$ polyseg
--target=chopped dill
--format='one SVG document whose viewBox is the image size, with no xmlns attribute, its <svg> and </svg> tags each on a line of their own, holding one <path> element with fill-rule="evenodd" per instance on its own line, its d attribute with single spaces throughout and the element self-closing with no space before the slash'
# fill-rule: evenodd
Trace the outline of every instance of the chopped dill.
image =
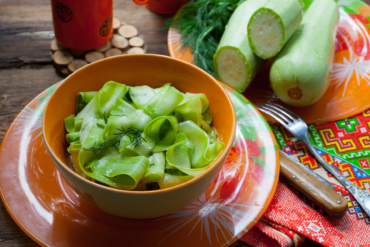
<svg viewBox="0 0 370 247">
<path fill-rule="evenodd" d="M 77 137 L 70 142 L 72 143 L 80 141 L 80 137 Z"/>
<path fill-rule="evenodd" d="M 159 190 L 160 188 L 157 182 L 152 182 L 150 183 L 146 183 L 145 185 L 147 190 Z"/>
<path fill-rule="evenodd" d="M 189 155 L 193 155 L 195 151 L 195 146 L 190 149 L 189 150 Z"/>
<path fill-rule="evenodd" d="M 133 102 L 131 97 L 130 94 L 130 88 L 129 88 L 125 96 L 126 98 L 129 102 Z"/>
<path fill-rule="evenodd" d="M 118 136 L 102 143 L 98 145 L 94 144 L 91 148 L 84 149 L 86 150 L 94 152 L 96 155 L 96 152 L 100 152 L 106 150 L 107 148 L 115 146 L 120 141 L 122 137 L 127 136 L 130 138 L 130 144 L 133 144 L 135 149 L 136 148 L 141 146 L 143 141 L 146 141 L 142 136 L 143 131 L 133 127 L 131 127 L 126 130 L 123 129 L 125 128 L 117 128 L 118 132 L 114 132 L 109 134 Z"/>
<path fill-rule="evenodd" d="M 189 175 L 177 169 L 165 169 L 165 173 L 166 173 L 176 176 L 186 176 Z"/>
<path fill-rule="evenodd" d="M 108 116 L 107 118 L 106 114 L 107 115 L 105 111 L 103 112 L 102 113 L 105 123 L 107 123 Z"/>
<path fill-rule="evenodd" d="M 123 114 L 119 114 L 111 113 L 111 115 L 109 116 L 114 117 L 122 117 L 126 115 L 122 113 Z"/>
</svg>

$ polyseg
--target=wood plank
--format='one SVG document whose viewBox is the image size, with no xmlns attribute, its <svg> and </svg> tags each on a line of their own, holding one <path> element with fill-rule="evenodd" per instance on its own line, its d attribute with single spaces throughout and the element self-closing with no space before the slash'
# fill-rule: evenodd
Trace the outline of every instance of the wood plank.
<svg viewBox="0 0 370 247">
<path fill-rule="evenodd" d="M 0 0 L 0 142 L 6 130 L 13 119 L 22 108 L 39 93 L 49 86 L 61 80 L 63 77 L 57 74 L 52 64 L 49 47 L 50 41 L 54 38 L 52 18 L 50 8 L 50 1 L 44 0 Z M 114 0 L 114 16 L 121 20 L 137 27 L 140 34 L 144 36 L 145 41 L 148 46 L 148 53 L 168 55 L 167 44 L 167 31 L 160 29 L 169 16 L 162 16 L 151 12 L 143 6 L 135 5 L 131 0 Z M 0 202 L 0 246 L 8 247 L 29 246 L 39 246 L 24 233 L 16 224 L 7 212 L 2 202 Z M 301 246 L 312 247 L 321 246 L 307 239 Z M 238 240 L 232 247 L 244 247 L 249 246 Z M 366 1 L 369 5 L 370 0 Z"/>
<path fill-rule="evenodd" d="M 48 64 L 52 64 L 50 49 L 50 43 L 54 36 L 52 20 L 49 1 L 37 1 L 27 0 L 21 1 L 17 0 L 13 1 L 7 0 L 5 1 L 0 1 L 0 68 L 20 67 L 24 66 L 37 64 L 41 65 Z M 120 20 L 133 25 L 139 30 L 139 34 L 143 36 L 148 47 L 147 53 L 151 53 L 169 55 L 167 47 L 167 31 L 161 29 L 164 23 L 169 17 L 158 15 L 150 11 L 144 6 L 139 6 L 131 1 L 120 0 L 114 2 L 114 16 Z"/>
<path fill-rule="evenodd" d="M 5 247 L 16 247 L 27 246 L 31 247 L 40 246 L 36 243 L 29 237 L 19 228 L 11 217 L 6 210 L 4 205 L 1 201 L 0 204 L 0 246 Z"/>
<path fill-rule="evenodd" d="M 14 118 L 24 106 L 36 96 L 50 86 L 63 79 L 64 78 L 57 74 L 53 65 L 46 65 L 48 66 L 37 67 L 37 68 L 28 66 L 20 69 L 16 68 L 4 70 L 0 70 L 0 141 L 1 141 L 9 125 Z"/>
</svg>

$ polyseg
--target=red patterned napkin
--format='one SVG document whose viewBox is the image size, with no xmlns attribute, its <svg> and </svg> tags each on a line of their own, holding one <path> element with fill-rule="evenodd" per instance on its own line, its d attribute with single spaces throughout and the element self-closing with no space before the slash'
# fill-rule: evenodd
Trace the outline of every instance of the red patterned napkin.
<svg viewBox="0 0 370 247">
<path fill-rule="evenodd" d="M 351 194 L 318 163 L 309 152 L 305 144 L 293 136 L 281 126 L 271 126 L 282 150 L 325 178 L 336 186 L 335 190 L 347 199 L 349 208 L 345 216 L 339 219 L 333 219 L 324 216 L 305 203 L 302 197 L 298 197 L 284 182 L 279 182 L 275 195 L 263 218 L 246 234 L 240 240 L 253 246 L 299 246 L 307 237 L 322 245 L 335 247 L 348 246 L 370 246 L 370 217 L 361 208 Z M 311 138 L 311 142 L 328 162 L 356 185 L 370 192 L 370 168 L 369 164 L 370 152 L 370 109 L 362 113 L 346 119 L 319 125 L 308 125 Z"/>
</svg>

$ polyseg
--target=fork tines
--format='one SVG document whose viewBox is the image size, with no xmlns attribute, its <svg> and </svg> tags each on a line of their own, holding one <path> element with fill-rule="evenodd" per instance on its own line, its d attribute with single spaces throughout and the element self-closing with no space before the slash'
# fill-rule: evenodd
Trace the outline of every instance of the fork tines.
<svg viewBox="0 0 370 247">
<path fill-rule="evenodd" d="M 285 108 L 277 104 L 273 103 L 268 103 L 262 102 L 257 104 L 256 103 L 256 108 L 265 113 L 273 118 L 281 124 L 283 125 L 290 124 L 290 123 L 300 119 L 296 114 Z"/>
</svg>

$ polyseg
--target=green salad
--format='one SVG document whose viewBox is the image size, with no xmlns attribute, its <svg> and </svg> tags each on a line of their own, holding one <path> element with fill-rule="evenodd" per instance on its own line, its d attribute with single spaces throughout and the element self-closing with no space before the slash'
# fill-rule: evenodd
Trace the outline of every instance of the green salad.
<svg viewBox="0 0 370 247">
<path fill-rule="evenodd" d="M 221 151 L 224 147 L 224 143 L 219 142 L 216 130 L 211 126 L 212 114 L 208 99 L 204 94 L 181 93 L 169 83 L 159 88 L 153 88 L 146 86 L 130 87 L 110 80 L 99 91 L 91 92 L 80 92 L 77 96 L 76 113 L 65 118 L 66 139 L 69 144 L 68 151 L 71 155 L 75 172 L 91 180 L 108 186 L 125 190 L 147 190 L 168 188 L 187 181 L 203 172 Z"/>
</svg>

